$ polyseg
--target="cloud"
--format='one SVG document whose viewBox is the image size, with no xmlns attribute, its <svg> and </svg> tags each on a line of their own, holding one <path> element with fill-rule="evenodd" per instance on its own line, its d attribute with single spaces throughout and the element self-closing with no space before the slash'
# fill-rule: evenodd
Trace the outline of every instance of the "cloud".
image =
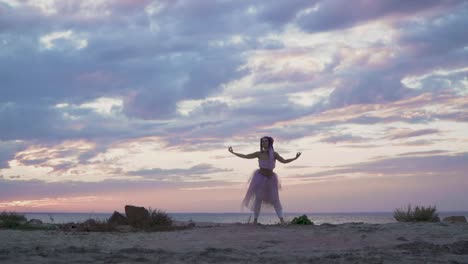
<svg viewBox="0 0 468 264">
<path fill-rule="evenodd" d="M 14 159 L 16 153 L 25 149 L 26 148 L 26 144 L 25 142 L 17 141 L 0 141 L 0 170 L 4 168 L 9 168 L 9 164 L 8 163 L 9 161 Z"/>
<path fill-rule="evenodd" d="M 83 1 L 70 5 L 54 2 L 51 8 L 57 11 L 46 15 L 40 9 L 32 8 L 35 4 L 29 1 L 13 7 L 2 6 L 4 31 L 9 33 L 1 36 L 4 43 L 0 56 L 3 62 L 0 66 L 0 77 L 3 81 L 0 102 L 0 122 L 10 124 L 0 135 L 1 140 L 20 139 L 61 140 L 79 138 L 94 140 L 104 137 L 133 137 L 166 133 L 159 129 L 159 124 L 138 122 L 137 120 L 171 120 L 179 117 L 176 111 L 178 101 L 204 98 L 222 89 L 223 84 L 246 75 L 247 71 L 238 69 L 245 63 L 244 52 L 259 44 L 251 37 L 267 33 L 265 25 L 245 27 L 237 21 L 246 22 L 256 18 L 244 13 L 245 5 L 226 2 L 214 4 L 182 2 L 177 3 L 163 2 L 155 7 L 147 1 L 136 3 L 101 1 L 94 4 L 90 1 Z M 104 117 L 93 111 L 75 107 L 103 97 L 123 99 L 122 109 L 113 116 Z M 87 45 L 78 49 L 58 48 L 63 44 L 72 46 L 86 39 Z M 145 7 L 157 10 L 157 14 L 145 12 Z M 228 42 L 238 35 L 241 42 Z M 55 106 L 63 104 L 70 106 L 59 109 Z M 40 48 L 41 39 L 46 51 Z M 19 18 L 23 19 L 21 23 L 17 23 Z M 219 42 L 223 45 L 213 45 Z"/>
<path fill-rule="evenodd" d="M 412 156 L 403 156 L 353 164 L 342 166 L 338 166 L 334 169 L 326 171 L 298 176 L 300 178 L 326 177 L 351 174 L 363 174 L 378 177 L 384 175 L 388 177 L 391 176 L 413 176 L 432 175 L 436 174 L 445 176 L 458 175 L 465 175 L 465 173 L 468 168 L 468 153 L 458 153 L 456 154 L 437 155 L 425 156 L 416 155 Z"/>
<path fill-rule="evenodd" d="M 75 181 L 53 182 L 48 182 L 37 180 L 11 180 L 0 178 L 0 202 L 19 200 L 40 199 L 46 197 L 90 196 L 96 196 L 96 194 L 105 195 L 114 195 L 123 191 L 134 192 L 146 191 L 150 190 L 154 191 L 168 189 L 189 188 L 193 188 L 215 186 L 232 186 L 239 183 L 217 180 L 191 181 L 168 181 L 151 179 L 145 180 L 107 180 L 99 182 L 79 182 Z"/>
<path fill-rule="evenodd" d="M 339 86 L 337 86 L 330 96 L 330 108 L 336 108 L 356 104 L 383 103 L 391 102 L 403 99 L 409 97 L 411 91 L 401 84 L 401 76 L 395 74 L 391 74 L 387 71 L 375 71 L 368 69 L 362 74 L 358 74 L 353 77 L 348 77 L 343 80 Z"/>
<path fill-rule="evenodd" d="M 355 136 L 347 134 L 348 135 L 338 135 L 325 137 L 320 140 L 322 142 L 331 143 L 335 144 L 344 142 L 345 143 L 357 143 L 365 141 L 369 141 L 362 137 L 356 136 Z"/>
<path fill-rule="evenodd" d="M 436 154 L 448 154 L 448 151 L 444 150 L 430 150 L 432 151 L 427 151 L 409 152 L 399 154 L 399 156 L 417 156 L 421 155 L 426 156 L 430 156 Z"/>
<path fill-rule="evenodd" d="M 421 147 L 434 145 L 437 142 L 441 140 L 426 140 L 420 139 L 422 140 L 418 140 L 408 141 L 404 142 L 395 144 L 397 146 L 419 146 Z"/>
<path fill-rule="evenodd" d="M 422 124 L 441 119 L 449 121 L 457 120 L 457 118 L 464 118 L 467 112 L 464 106 L 468 98 L 459 96 L 453 93 L 446 93 L 438 94 L 424 93 L 416 96 L 384 104 L 360 104 L 344 107 L 326 110 L 319 113 L 311 113 L 295 119 L 277 122 L 271 125 L 279 129 L 286 127 L 290 129 L 296 127 L 300 128 L 309 126 L 317 128 L 321 127 L 325 131 L 338 125 L 353 124 L 365 125 L 388 124 L 400 122 L 410 124 Z M 440 108 L 435 108 L 434 105 L 445 106 Z"/>
<path fill-rule="evenodd" d="M 214 173 L 232 171 L 232 169 L 222 169 L 214 167 L 209 164 L 198 164 L 190 168 L 184 169 L 162 169 L 158 168 L 148 169 L 143 169 L 135 171 L 131 171 L 127 172 L 127 175 L 134 176 L 140 176 L 147 179 L 153 179 L 174 181 L 178 181 L 182 179 L 188 179 L 207 180 L 211 178 L 205 175 Z"/>
<path fill-rule="evenodd" d="M 440 1 L 434 0 L 426 1 L 422 0 L 414 1 L 397 2 L 391 1 L 370 1 L 360 0 L 351 2 L 344 0 L 329 0 L 325 1 L 321 1 L 309 12 L 298 17 L 297 24 L 304 30 L 308 32 L 317 32 L 344 29 L 382 18 L 393 16 L 398 19 L 426 11 L 438 11 L 437 8 L 452 8 L 464 1 Z"/>
<path fill-rule="evenodd" d="M 433 56 L 439 54 L 443 54 L 449 51 L 463 49 L 466 45 L 468 41 L 468 37 L 462 32 L 468 20 L 467 16 L 468 12 L 468 4 L 462 1 L 455 11 L 449 15 L 445 14 L 434 17 L 430 20 L 425 20 L 424 22 L 415 20 L 401 21 L 399 25 L 402 29 L 399 38 L 399 42 L 405 47 L 410 49 L 417 56 L 428 55 Z"/>
<path fill-rule="evenodd" d="M 8 54 L 14 53 L 16 59 L 9 61 L 9 56 L 4 58 L 9 65 L 1 70 L 9 76 L 2 101 L 8 101 L 21 96 L 24 100 L 31 85 L 41 83 L 49 83 L 45 89 L 37 89 L 34 98 L 49 97 L 53 102 L 66 101 L 81 102 L 91 97 L 97 97 L 104 92 L 108 95 L 128 96 L 130 90 L 136 89 L 138 96 L 135 104 L 143 101 L 142 97 L 163 98 L 173 104 L 176 99 L 204 96 L 217 88 L 218 85 L 236 77 L 238 67 L 242 62 L 242 49 L 238 50 L 227 47 L 214 47 L 209 45 L 209 39 L 229 37 L 230 34 L 219 27 L 215 29 L 215 25 L 235 22 L 234 17 L 222 15 L 219 11 L 233 6 L 217 5 L 205 5 L 215 12 L 207 12 L 201 5 L 188 3 L 175 5 L 167 4 L 162 15 L 148 17 L 143 8 L 144 2 L 133 8 L 120 8 L 128 4 L 106 2 L 94 8 L 109 10 L 112 15 L 107 19 L 107 23 L 100 24 L 92 30 L 85 25 L 90 21 L 71 20 L 65 15 L 58 15 L 63 11 L 67 13 L 83 11 L 87 4 L 65 5 L 57 5 L 58 13 L 50 17 L 45 17 L 42 23 L 31 23 L 38 34 L 31 34 L 24 38 L 19 38 L 16 34 L 11 35 L 16 46 L 8 45 Z M 84 34 L 89 45 L 77 51 L 69 52 L 54 49 L 54 40 L 71 39 L 73 34 Z M 74 77 L 91 72 L 108 72 L 110 77 L 118 78 L 103 87 L 101 83 L 86 82 L 87 89 L 75 89 L 84 83 Z M 25 7 L 9 9 L 7 13 L 13 15 L 5 17 L 7 21 L 17 15 L 21 15 L 27 12 Z M 50 51 L 42 52 L 36 48 L 36 39 L 40 33 L 42 41 Z M 149 23 L 172 25 L 168 27 L 162 27 L 152 33 Z M 116 9 L 127 14 L 129 20 L 124 22 L 118 14 L 113 14 Z M 146 18 L 146 22 L 141 24 L 133 24 L 132 19 Z M 190 19 L 193 23 L 179 24 L 183 16 L 188 23 Z M 64 31 L 50 31 L 52 25 L 56 28 L 62 28 Z M 38 20 L 42 14 L 38 11 L 37 15 L 29 19 Z M 197 26 L 201 27 L 191 34 L 185 34 L 190 30 L 194 30 Z M 17 78 L 20 72 L 30 78 Z M 130 99 L 126 106 L 132 109 L 133 103 Z M 169 92 L 175 97 L 162 97 Z M 162 108 L 162 99 L 157 106 Z M 190 8 L 198 8 L 199 13 Z M 132 63 L 139 58 L 138 64 Z M 207 31 L 205 25 L 211 25 Z M 98 29 L 107 34 L 101 34 Z M 119 27 L 118 33 L 114 28 Z M 29 67 L 22 67 L 27 63 Z M 31 59 L 35 62 L 32 66 Z"/>
<path fill-rule="evenodd" d="M 0 208 L 8 207 L 12 207 L 16 208 L 20 207 L 34 207 L 32 208 L 50 206 L 56 205 L 62 203 L 86 203 L 93 202 L 99 200 L 99 198 L 95 196 L 85 196 L 83 197 L 69 197 L 65 198 L 63 197 L 47 198 L 49 197 L 39 199 L 31 200 L 15 200 L 4 202 L 0 202 Z"/>
<path fill-rule="evenodd" d="M 256 13 L 260 20 L 266 21 L 276 26 L 281 26 L 285 25 L 296 18 L 297 14 L 301 12 L 302 10 L 313 7 L 320 1 L 314 0 L 315 1 L 307 0 L 293 0 L 289 1 L 277 1 L 270 3 L 256 6 L 252 11 Z"/>
<path fill-rule="evenodd" d="M 442 132 L 437 129 L 420 129 L 422 130 L 410 131 L 397 131 L 392 135 L 388 137 L 392 140 L 407 138 L 417 137 L 425 135 L 436 134 L 440 134 L 438 133 Z"/>
<path fill-rule="evenodd" d="M 410 89 L 400 82 L 407 77 L 419 75 L 450 63 L 459 65 L 465 60 L 450 53 L 445 57 L 433 54 L 417 60 L 412 57 L 413 44 L 426 43 L 432 29 L 444 39 L 456 39 L 453 47 L 461 48 L 465 40 L 459 33 L 465 18 L 463 4 L 460 12 L 450 13 L 457 1 L 439 2 L 416 2 L 399 6 L 392 3 L 376 3 L 358 2 L 349 9 L 343 1 L 329 1 L 313 2 L 298 0 L 291 2 L 253 2 L 249 4 L 234 2 L 178 2 L 80 1 L 72 5 L 55 2 L 48 8 L 57 12 L 46 13 L 31 0 L 13 7 L 2 5 L 2 33 L 3 46 L 0 52 L 0 76 L 3 81 L 0 106 L 0 121 L 9 125 L 0 135 L 1 140 L 62 140 L 80 138 L 98 141 L 154 135 L 163 136 L 175 131 L 184 132 L 185 140 L 193 142 L 209 136 L 219 139 L 230 135 L 256 131 L 278 132 L 274 129 L 264 130 L 265 125 L 354 104 L 384 104 L 415 96 L 426 91 Z M 328 23 L 339 10 L 356 10 L 356 19 L 333 19 L 349 25 L 358 25 L 387 16 L 405 14 L 400 23 L 392 24 L 397 35 L 388 42 L 373 41 L 363 48 L 337 42 L 333 38 L 313 46 L 292 47 L 285 39 L 289 23 L 309 17 Z M 241 106 L 215 100 L 207 101 L 184 117 L 178 111 L 180 101 L 203 100 L 217 95 L 229 96 L 226 86 L 251 79 L 243 93 L 235 90 L 234 101 L 247 95 L 255 99 Z M 122 105 L 106 117 L 91 109 L 80 108 L 81 105 L 96 101 L 100 98 L 120 98 Z M 301 105 L 293 101 L 284 102 L 284 96 L 319 90 L 325 83 L 332 92 L 307 105 Z M 421 79 L 425 88 L 436 77 L 444 84 L 456 79 L 460 90 L 463 72 L 455 76 L 431 76 Z M 351 122 L 362 123 L 390 122 L 370 115 L 362 115 Z M 305 126 L 283 135 L 289 138 L 297 138 L 310 127 Z M 87 46 L 80 49 L 66 48 L 82 41 L 87 40 Z M 280 44 L 273 50 L 266 50 L 264 40 Z M 420 14 L 422 23 L 412 23 L 409 14 Z M 47 50 L 40 50 L 41 37 L 51 47 Z M 449 113 L 452 119 L 465 120 L 464 115 Z M 166 141 L 177 145 L 177 139 L 169 135 Z M 263 58 L 259 65 L 250 65 L 251 60 Z M 443 35 L 451 26 L 455 29 L 452 35 Z M 437 24 L 428 23 L 431 18 L 436 18 Z M 433 84 L 432 92 L 442 88 Z M 319 20 L 322 13 L 327 15 L 327 19 Z M 69 105 L 60 109 L 55 106 L 64 104 Z M 57 48 L 62 40 L 65 48 Z M 271 34 L 279 34 L 276 40 Z"/>
</svg>

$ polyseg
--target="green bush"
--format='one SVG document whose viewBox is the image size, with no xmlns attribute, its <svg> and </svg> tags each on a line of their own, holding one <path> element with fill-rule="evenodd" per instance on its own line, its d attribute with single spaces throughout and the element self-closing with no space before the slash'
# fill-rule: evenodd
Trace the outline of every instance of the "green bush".
<svg viewBox="0 0 468 264">
<path fill-rule="evenodd" d="M 437 210 L 435 206 L 423 207 L 425 206 L 416 206 L 414 209 L 410 204 L 405 208 L 395 209 L 394 213 L 394 217 L 397 221 L 402 222 L 436 222 L 440 221 L 438 214 L 436 212 Z"/>
<path fill-rule="evenodd" d="M 292 221 L 291 220 L 291 224 L 302 225 L 312 225 L 313 223 L 305 214 L 303 215 L 298 217 L 294 217 Z"/>
<path fill-rule="evenodd" d="M 23 223 L 21 222 L 26 222 L 27 220 L 25 216 L 14 212 L 7 212 L 3 211 L 5 212 L 0 213 L 0 227 L 7 228 L 16 228 L 22 225 Z"/>
<path fill-rule="evenodd" d="M 166 213 L 164 211 L 155 209 L 156 210 L 149 208 L 150 222 L 150 226 L 172 226 L 173 222 L 172 218 Z"/>
</svg>

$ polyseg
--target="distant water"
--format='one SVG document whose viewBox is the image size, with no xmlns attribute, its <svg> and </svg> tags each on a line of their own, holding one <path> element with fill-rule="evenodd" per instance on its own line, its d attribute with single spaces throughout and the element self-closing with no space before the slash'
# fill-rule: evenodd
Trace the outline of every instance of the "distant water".
<svg viewBox="0 0 468 264">
<path fill-rule="evenodd" d="M 392 212 L 385 212 L 377 213 L 374 212 L 370 213 L 305 213 L 314 223 L 319 225 L 324 223 L 337 224 L 356 222 L 370 223 L 374 224 L 391 223 L 396 222 Z M 216 223 L 247 223 L 253 221 L 253 215 L 249 213 L 168 213 L 171 218 L 177 221 L 211 222 Z M 22 213 L 29 219 L 38 219 L 46 223 L 56 223 L 83 222 L 90 218 L 93 219 L 104 220 L 108 219 L 111 215 L 110 213 Z M 277 224 L 279 221 L 275 213 L 262 213 L 259 218 L 259 222 L 263 224 Z M 443 212 L 439 213 L 440 218 L 452 215 L 463 215 L 468 218 L 468 212 Z M 293 218 L 305 214 L 303 213 L 284 213 L 285 221 L 291 221 Z"/>
</svg>

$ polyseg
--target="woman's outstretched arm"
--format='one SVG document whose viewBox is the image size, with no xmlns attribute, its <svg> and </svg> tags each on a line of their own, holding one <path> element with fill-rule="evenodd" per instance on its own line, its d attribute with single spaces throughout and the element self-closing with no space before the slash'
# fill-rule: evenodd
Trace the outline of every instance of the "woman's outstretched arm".
<svg viewBox="0 0 468 264">
<path fill-rule="evenodd" d="M 244 155 L 246 154 L 235 153 L 232 148 L 231 145 L 228 149 L 229 152 L 241 158 L 249 159 L 258 158 L 259 152 L 255 152 L 250 154 Z"/>
<path fill-rule="evenodd" d="M 297 152 L 296 157 L 294 158 L 289 159 L 285 159 L 282 157 L 276 152 L 275 153 L 275 157 L 279 162 L 283 163 L 287 163 L 291 162 L 295 160 L 299 157 L 300 157 L 301 153 L 302 152 Z"/>
</svg>

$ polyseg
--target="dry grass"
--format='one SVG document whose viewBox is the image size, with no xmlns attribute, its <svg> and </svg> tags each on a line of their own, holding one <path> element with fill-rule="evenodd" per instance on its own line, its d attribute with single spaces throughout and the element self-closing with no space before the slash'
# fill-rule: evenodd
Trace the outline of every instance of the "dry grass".
<svg viewBox="0 0 468 264">
<path fill-rule="evenodd" d="M 59 225 L 59 229 L 63 231 L 70 231 L 91 232 L 109 232 L 118 231 L 118 230 L 115 225 L 111 224 L 104 220 L 93 219 L 89 219 L 82 223 L 71 223 L 61 224 Z"/>
<path fill-rule="evenodd" d="M 9 212 L 3 211 L 0 215 L 0 228 L 17 228 L 21 226 L 22 225 L 24 225 L 27 220 L 25 216 L 17 213 L 15 212 Z"/>
<path fill-rule="evenodd" d="M 411 205 L 408 205 L 407 208 L 399 208 L 394 211 L 394 217 L 397 221 L 402 222 L 436 222 L 440 221 L 438 214 L 436 212 L 437 210 L 435 206 L 423 207 L 425 206 L 417 206 L 413 208 Z"/>
<path fill-rule="evenodd" d="M 155 209 L 154 210 L 150 208 L 149 207 L 150 222 L 150 226 L 172 226 L 173 222 L 172 218 L 166 213 L 164 211 Z"/>
<path fill-rule="evenodd" d="M 36 227 L 29 224 L 25 216 L 14 212 L 5 212 L 0 213 L 0 228 L 28 230 L 45 229 L 58 229 L 64 231 L 94 232 L 108 232 L 121 231 L 116 225 L 108 223 L 107 220 L 91 219 L 86 220 L 85 222 L 79 223 L 52 224 L 41 227 Z M 168 214 L 160 210 L 153 210 L 149 208 L 150 221 L 148 226 L 138 229 L 134 229 L 134 231 L 140 230 L 153 231 L 171 231 L 185 229 L 188 227 L 179 227 L 173 226 L 173 220 Z"/>
</svg>

